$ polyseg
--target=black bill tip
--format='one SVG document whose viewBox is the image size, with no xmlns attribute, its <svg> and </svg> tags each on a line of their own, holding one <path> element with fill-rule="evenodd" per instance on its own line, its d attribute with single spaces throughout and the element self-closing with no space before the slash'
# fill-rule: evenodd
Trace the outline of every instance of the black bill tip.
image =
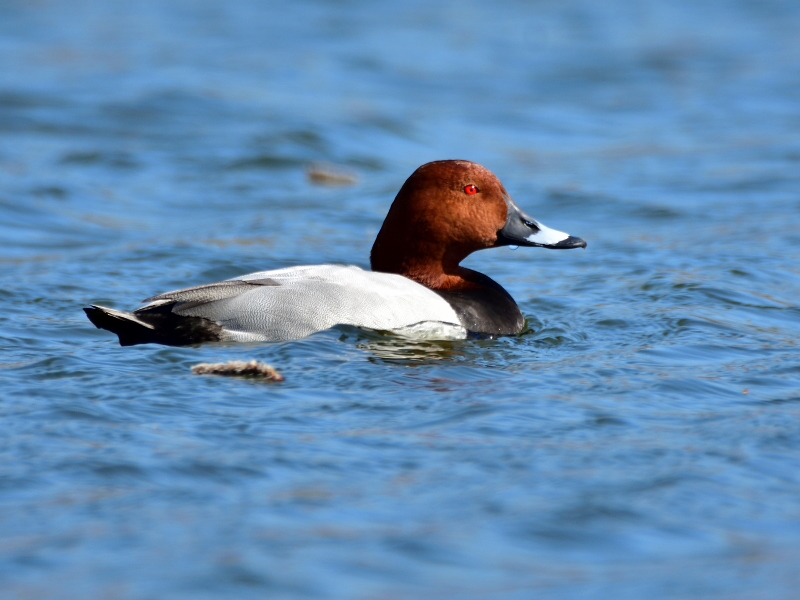
<svg viewBox="0 0 800 600">
<path fill-rule="evenodd" d="M 581 238 L 573 236 L 570 236 L 565 239 L 560 241 L 555 244 L 545 246 L 546 248 L 555 249 L 560 249 L 587 248 L 587 242 Z"/>
</svg>

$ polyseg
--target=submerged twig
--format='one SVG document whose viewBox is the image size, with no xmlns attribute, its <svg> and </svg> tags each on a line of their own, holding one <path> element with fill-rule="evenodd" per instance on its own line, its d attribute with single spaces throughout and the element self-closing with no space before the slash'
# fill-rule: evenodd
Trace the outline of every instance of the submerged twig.
<svg viewBox="0 0 800 600">
<path fill-rule="evenodd" d="M 192 372 L 196 374 L 206 374 L 226 376 L 235 376 L 261 379 L 278 382 L 284 380 L 284 377 L 271 366 L 255 360 L 249 361 L 230 361 L 223 363 L 200 363 L 192 367 Z"/>
</svg>

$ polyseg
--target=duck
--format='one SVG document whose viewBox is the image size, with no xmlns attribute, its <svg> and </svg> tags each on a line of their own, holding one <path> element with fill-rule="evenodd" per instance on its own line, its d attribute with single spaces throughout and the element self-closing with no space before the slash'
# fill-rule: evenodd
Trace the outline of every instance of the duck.
<svg viewBox="0 0 800 600">
<path fill-rule="evenodd" d="M 83 308 L 88 318 L 96 327 L 116 334 L 121 346 L 153 343 L 180 347 L 212 342 L 255 342 L 296 340 L 335 326 L 349 326 L 423 339 L 491 338 L 521 334 L 526 322 L 516 302 L 504 288 L 488 276 L 459 264 L 474 251 L 505 246 L 522 246 L 555 249 L 587 248 L 586 240 L 545 226 L 521 210 L 495 175 L 485 167 L 467 160 L 438 160 L 418 167 L 400 188 L 377 235 L 370 253 L 370 271 L 353 265 L 324 264 L 299 266 L 256 272 L 226 280 L 162 293 L 143 300 L 144 305 L 130 312 L 94 305 Z"/>
</svg>

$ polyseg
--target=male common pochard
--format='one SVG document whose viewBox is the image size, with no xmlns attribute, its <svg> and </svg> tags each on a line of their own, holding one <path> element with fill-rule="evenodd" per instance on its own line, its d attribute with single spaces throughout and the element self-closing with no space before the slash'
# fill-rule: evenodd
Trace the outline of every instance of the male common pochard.
<svg viewBox="0 0 800 600">
<path fill-rule="evenodd" d="M 460 266 L 460 262 L 477 250 L 508 245 L 533 246 L 556 249 L 586 248 L 585 240 L 548 228 L 523 212 L 511 198 L 495 175 L 479 164 L 462 160 L 440 160 L 422 165 L 403 183 L 374 242 L 370 257 L 372 272 L 357 267 L 328 264 L 292 267 L 254 273 L 219 282 L 164 293 L 144 300 L 148 303 L 130 313 L 94 305 L 83 310 L 94 325 L 117 334 L 122 346 L 151 343 L 179 346 L 215 341 L 273 341 L 297 339 L 340 324 L 430 339 L 451 339 L 519 334 L 525 322 L 516 302 L 499 284 L 483 274 Z"/>
</svg>

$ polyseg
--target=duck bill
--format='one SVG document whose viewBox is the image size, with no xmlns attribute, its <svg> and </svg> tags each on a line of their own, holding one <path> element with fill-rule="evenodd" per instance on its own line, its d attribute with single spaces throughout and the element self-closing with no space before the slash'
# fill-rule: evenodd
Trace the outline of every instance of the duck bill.
<svg viewBox="0 0 800 600">
<path fill-rule="evenodd" d="M 510 245 L 540 247 L 554 249 L 586 248 L 587 244 L 583 239 L 545 226 L 522 211 L 509 197 L 505 196 L 508 209 L 506 223 L 498 232 L 496 246 L 506 246 Z"/>
</svg>

